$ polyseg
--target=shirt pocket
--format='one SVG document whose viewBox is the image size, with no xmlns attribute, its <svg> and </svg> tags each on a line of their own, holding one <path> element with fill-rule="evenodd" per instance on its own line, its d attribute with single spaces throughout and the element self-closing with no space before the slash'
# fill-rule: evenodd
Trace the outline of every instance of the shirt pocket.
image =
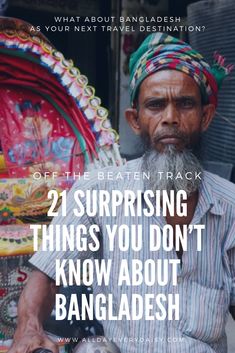
<svg viewBox="0 0 235 353">
<path fill-rule="evenodd" d="M 196 282 L 187 283 L 187 289 L 182 285 L 179 295 L 182 296 L 180 311 L 179 329 L 185 334 L 196 339 L 210 343 L 217 341 L 225 334 L 225 327 L 228 309 L 225 291 L 222 289 L 209 288 L 201 285 Z"/>
</svg>

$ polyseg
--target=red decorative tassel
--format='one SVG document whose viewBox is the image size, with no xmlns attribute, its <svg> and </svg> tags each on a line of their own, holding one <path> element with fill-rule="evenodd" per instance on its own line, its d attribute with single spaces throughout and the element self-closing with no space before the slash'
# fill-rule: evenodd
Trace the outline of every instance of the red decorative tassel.
<svg viewBox="0 0 235 353">
<path fill-rule="evenodd" d="M 220 67 L 224 69 L 226 72 L 226 74 L 228 74 L 233 70 L 234 66 L 233 64 L 228 64 L 230 65 L 225 66 L 225 60 L 226 60 L 224 56 L 223 56 L 217 52 L 215 52 L 214 55 L 214 64 L 216 64 Z"/>
</svg>

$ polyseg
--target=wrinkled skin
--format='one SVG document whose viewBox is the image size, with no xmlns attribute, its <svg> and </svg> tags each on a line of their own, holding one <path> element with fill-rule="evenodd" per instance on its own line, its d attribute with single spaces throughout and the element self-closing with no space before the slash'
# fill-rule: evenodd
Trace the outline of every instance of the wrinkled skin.
<svg viewBox="0 0 235 353">
<path fill-rule="evenodd" d="M 203 105 L 200 91 L 195 81 L 189 76 L 181 72 L 173 70 L 163 70 L 155 73 L 146 78 L 142 83 L 140 87 L 137 101 L 135 103 L 136 107 L 127 109 L 126 113 L 126 117 L 130 125 L 136 134 L 148 136 L 152 145 L 159 152 L 163 151 L 166 144 L 174 144 L 178 151 L 195 144 L 200 134 L 207 129 L 214 115 L 215 107 L 211 104 Z"/>
</svg>

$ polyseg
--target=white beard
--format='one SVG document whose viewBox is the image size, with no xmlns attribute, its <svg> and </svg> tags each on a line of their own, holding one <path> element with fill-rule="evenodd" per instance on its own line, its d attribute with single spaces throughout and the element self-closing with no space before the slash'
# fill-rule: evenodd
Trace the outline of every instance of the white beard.
<svg viewBox="0 0 235 353">
<path fill-rule="evenodd" d="M 148 189 L 154 190 L 166 190 L 168 191 L 173 190 L 176 192 L 180 190 L 185 190 L 188 196 L 197 190 L 201 181 L 200 179 L 195 179 L 189 180 L 184 177 L 175 179 L 174 177 L 171 179 L 166 177 L 167 173 L 171 172 L 175 177 L 179 172 L 183 177 L 187 172 L 191 172 L 194 176 L 197 172 L 202 174 L 203 170 L 201 165 L 199 161 L 195 155 L 190 151 L 186 149 L 182 151 L 177 151 L 173 145 L 168 145 L 161 154 L 154 149 L 152 149 L 144 154 L 142 168 L 144 172 L 148 171 L 150 175 L 150 179 L 146 181 L 146 185 Z M 159 172 L 162 172 L 162 176 L 163 177 L 159 178 Z"/>
</svg>

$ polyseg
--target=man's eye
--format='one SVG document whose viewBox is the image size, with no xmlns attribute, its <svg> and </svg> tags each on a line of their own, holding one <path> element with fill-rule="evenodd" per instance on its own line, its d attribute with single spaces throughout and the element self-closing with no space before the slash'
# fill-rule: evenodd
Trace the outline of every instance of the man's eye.
<svg viewBox="0 0 235 353">
<path fill-rule="evenodd" d="M 180 103 L 179 101 L 179 105 L 183 108 L 193 108 L 194 106 L 194 102 L 192 100 L 188 99 L 184 100 L 183 99 Z"/>
<path fill-rule="evenodd" d="M 163 102 L 153 101 L 154 102 L 149 102 L 146 106 L 147 108 L 152 109 L 159 109 L 164 107 L 164 103 Z"/>
</svg>

